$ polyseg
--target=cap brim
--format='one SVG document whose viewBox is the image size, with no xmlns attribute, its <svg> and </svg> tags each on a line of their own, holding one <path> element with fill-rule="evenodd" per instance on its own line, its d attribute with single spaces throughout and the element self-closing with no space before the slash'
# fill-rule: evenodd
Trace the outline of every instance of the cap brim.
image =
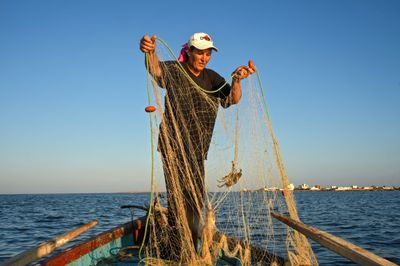
<svg viewBox="0 0 400 266">
<path fill-rule="evenodd" d="M 201 47 L 203 46 L 197 46 L 199 45 L 195 46 L 197 45 L 193 45 L 194 47 L 200 50 L 211 49 L 216 50 L 214 51 L 219 51 L 217 50 L 219 49 L 214 46 L 208 46 L 210 45 L 205 46 Z"/>
</svg>

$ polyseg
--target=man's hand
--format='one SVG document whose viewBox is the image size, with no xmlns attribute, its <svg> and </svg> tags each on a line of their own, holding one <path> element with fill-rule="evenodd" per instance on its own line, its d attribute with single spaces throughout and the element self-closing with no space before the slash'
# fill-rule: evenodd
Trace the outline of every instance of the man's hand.
<svg viewBox="0 0 400 266">
<path fill-rule="evenodd" d="M 155 42 L 157 38 L 156 34 L 150 37 L 148 35 L 144 35 L 140 41 L 140 50 L 144 53 L 150 53 L 154 52 L 156 46 Z"/>
<path fill-rule="evenodd" d="M 249 59 L 248 66 L 241 66 L 236 69 L 233 73 L 233 77 L 232 77 L 234 81 L 239 81 L 243 79 L 248 77 L 249 75 L 254 73 L 256 72 L 256 68 L 253 61 Z"/>
<path fill-rule="evenodd" d="M 150 36 L 144 35 L 140 41 L 140 50 L 144 53 L 146 53 L 146 64 L 149 69 L 150 74 L 157 78 L 161 77 L 161 73 L 162 74 L 157 55 L 155 52 L 157 35 Z"/>
</svg>

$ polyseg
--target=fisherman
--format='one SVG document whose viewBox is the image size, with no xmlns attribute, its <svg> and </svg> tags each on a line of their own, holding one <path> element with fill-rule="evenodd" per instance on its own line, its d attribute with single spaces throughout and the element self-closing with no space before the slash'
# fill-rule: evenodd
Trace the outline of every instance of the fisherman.
<svg viewBox="0 0 400 266">
<path fill-rule="evenodd" d="M 158 85 L 166 90 L 165 103 L 165 110 L 160 127 L 158 149 L 161 154 L 167 191 L 168 209 L 168 221 L 170 226 L 177 227 L 177 231 L 184 226 L 185 217 L 195 248 L 200 235 L 201 212 L 204 204 L 205 188 L 205 173 L 204 166 L 212 136 L 219 105 L 225 108 L 240 101 L 242 93 L 241 81 L 257 70 L 251 60 L 248 66 L 239 66 L 232 74 L 232 84 L 227 83 L 224 78 L 214 71 L 206 67 L 210 60 L 214 51 L 218 51 L 209 35 L 205 33 L 194 33 L 182 49 L 178 61 L 160 61 L 155 52 L 157 36 L 144 35 L 140 41 L 140 50 L 147 55 L 148 69 Z"/>
</svg>

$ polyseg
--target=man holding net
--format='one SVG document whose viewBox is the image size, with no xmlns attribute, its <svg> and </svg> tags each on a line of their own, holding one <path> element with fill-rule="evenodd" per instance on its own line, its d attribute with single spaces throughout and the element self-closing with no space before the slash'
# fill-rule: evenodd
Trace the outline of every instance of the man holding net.
<svg viewBox="0 0 400 266">
<path fill-rule="evenodd" d="M 188 248 L 193 250 L 194 246 L 187 241 L 193 242 L 196 246 L 197 239 L 201 237 L 200 224 L 204 222 L 201 215 L 204 204 L 205 188 L 205 180 L 204 161 L 206 161 L 219 106 L 226 108 L 239 102 L 242 94 L 241 81 L 257 70 L 251 60 L 247 66 L 239 66 L 232 74 L 232 84 L 227 83 L 224 78 L 214 71 L 206 67 L 211 58 L 213 51 L 217 51 L 210 36 L 205 33 L 194 33 L 183 47 L 178 61 L 161 61 L 155 51 L 157 37 L 144 35 L 140 42 L 140 50 L 146 54 L 146 61 L 150 73 L 160 88 L 166 89 L 165 104 L 165 109 L 160 127 L 158 149 L 161 154 L 167 191 L 168 207 L 168 221 L 170 226 L 176 228 L 175 232 L 177 243 L 182 249 Z M 186 254 L 179 254 L 180 258 Z"/>
</svg>

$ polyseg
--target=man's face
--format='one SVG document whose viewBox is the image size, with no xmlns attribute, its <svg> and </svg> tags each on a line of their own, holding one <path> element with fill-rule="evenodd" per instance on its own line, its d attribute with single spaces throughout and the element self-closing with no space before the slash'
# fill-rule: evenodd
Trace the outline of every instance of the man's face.
<svg viewBox="0 0 400 266">
<path fill-rule="evenodd" d="M 188 63 L 191 68 L 196 72 L 200 73 L 206 66 L 211 58 L 212 53 L 212 49 L 211 48 L 203 50 L 201 50 L 194 48 L 193 50 L 189 52 L 189 58 Z"/>
</svg>

